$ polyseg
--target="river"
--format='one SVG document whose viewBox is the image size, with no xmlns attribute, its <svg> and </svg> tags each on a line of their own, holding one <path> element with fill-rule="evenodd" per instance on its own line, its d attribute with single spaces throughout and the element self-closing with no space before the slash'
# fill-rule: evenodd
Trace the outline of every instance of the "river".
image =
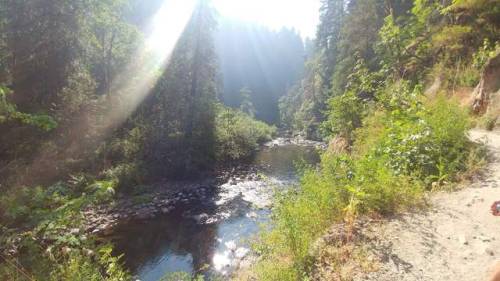
<svg viewBox="0 0 500 281">
<path fill-rule="evenodd" d="M 288 144 L 262 148 L 252 158 L 250 167 L 259 167 L 256 174 L 255 169 L 246 176 L 242 175 L 216 187 L 209 200 L 191 202 L 186 206 L 180 207 L 169 214 L 151 220 L 134 222 L 118 227 L 113 237 L 116 252 L 124 255 L 125 265 L 139 281 L 156 281 L 172 272 L 186 272 L 194 275 L 201 274 L 207 277 L 227 276 L 250 251 L 249 241 L 269 220 L 274 192 L 297 183 L 296 163 L 316 164 L 319 160 L 319 154 L 314 147 Z"/>
</svg>

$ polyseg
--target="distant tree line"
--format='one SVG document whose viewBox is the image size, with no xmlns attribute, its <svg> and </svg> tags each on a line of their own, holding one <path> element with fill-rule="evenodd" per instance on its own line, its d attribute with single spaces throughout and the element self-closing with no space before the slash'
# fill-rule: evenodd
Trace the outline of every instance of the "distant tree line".
<svg viewBox="0 0 500 281">
<path fill-rule="evenodd" d="M 296 30 L 286 28 L 276 31 L 255 24 L 226 19 L 220 21 L 216 34 L 216 45 L 221 68 L 223 87 L 221 98 L 228 106 L 239 107 L 246 98 L 240 94 L 242 89 L 246 89 L 245 93 L 249 95 L 249 99 L 256 108 L 255 115 L 258 119 L 277 124 L 279 123 L 279 113 L 278 102 L 296 82 L 302 76 L 306 54 L 303 40 Z"/>
</svg>

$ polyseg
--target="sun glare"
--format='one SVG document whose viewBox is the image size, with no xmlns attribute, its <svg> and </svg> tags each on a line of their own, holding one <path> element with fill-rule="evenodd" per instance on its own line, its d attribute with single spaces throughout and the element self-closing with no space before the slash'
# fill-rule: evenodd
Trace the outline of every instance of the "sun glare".
<svg viewBox="0 0 500 281">
<path fill-rule="evenodd" d="M 171 55 L 176 45 L 193 13 L 197 0 L 166 0 L 150 22 L 149 27 L 150 32 L 148 33 L 143 46 L 137 50 L 133 60 L 115 79 L 112 84 L 112 91 L 118 94 L 120 99 L 116 104 L 121 104 L 109 111 L 108 115 L 105 119 L 109 123 L 102 127 L 106 130 L 111 130 L 126 120 L 143 100 L 147 97 L 159 77 L 158 74 L 167 67 Z M 134 76 L 134 80 L 129 78 Z"/>
<path fill-rule="evenodd" d="M 165 0 L 162 6 L 151 20 L 149 26 L 150 31 L 147 36 L 143 47 L 138 49 L 133 62 L 112 82 L 112 90 L 120 94 L 123 105 L 109 111 L 108 125 L 104 127 L 111 129 L 125 120 L 136 108 L 148 94 L 158 78 L 158 70 L 164 69 L 168 64 L 169 59 L 176 45 L 192 15 L 198 0 Z M 284 27 L 294 27 L 304 36 L 314 36 L 317 18 L 316 14 L 319 8 L 319 0 L 212 0 L 213 4 L 221 17 L 234 18 L 246 21 L 255 22 L 276 29 Z M 144 64 L 143 61 L 152 61 L 146 58 L 154 56 L 154 66 L 148 63 Z M 136 77 L 131 80 L 127 77 Z"/>
<path fill-rule="evenodd" d="M 158 54 L 164 56 L 169 55 L 174 48 L 192 14 L 197 0 L 166 0 L 154 17 L 151 22 L 151 32 L 146 41 L 146 45 L 149 51 L 153 51 Z"/>
<path fill-rule="evenodd" d="M 303 37 L 313 37 L 319 20 L 318 16 L 320 5 L 319 0 L 213 0 L 214 5 L 221 16 L 245 21 L 254 22 L 275 29 L 279 29 L 283 27 L 292 27 L 299 31 Z"/>
</svg>

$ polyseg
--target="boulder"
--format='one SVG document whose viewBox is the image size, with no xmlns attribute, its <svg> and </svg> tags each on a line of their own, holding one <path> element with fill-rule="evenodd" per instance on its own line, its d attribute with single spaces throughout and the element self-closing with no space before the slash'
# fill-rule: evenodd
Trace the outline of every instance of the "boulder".
<svg viewBox="0 0 500 281">
<path fill-rule="evenodd" d="M 135 215 L 135 219 L 136 218 L 140 220 L 144 220 L 149 219 L 154 217 L 154 213 L 151 209 L 147 208 L 139 210 Z"/>
<path fill-rule="evenodd" d="M 192 216 L 192 217 L 198 224 L 202 224 L 206 222 L 209 218 L 209 215 L 205 213 L 203 213 L 201 214 Z"/>
<path fill-rule="evenodd" d="M 163 207 L 165 208 L 161 208 L 161 213 L 163 214 L 167 214 L 172 210 L 168 207 Z"/>
</svg>

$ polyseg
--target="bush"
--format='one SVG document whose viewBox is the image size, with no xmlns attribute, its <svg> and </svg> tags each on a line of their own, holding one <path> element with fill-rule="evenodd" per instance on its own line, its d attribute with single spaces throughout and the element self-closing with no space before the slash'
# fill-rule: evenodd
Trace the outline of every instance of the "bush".
<svg viewBox="0 0 500 281">
<path fill-rule="evenodd" d="M 443 49 L 452 54 L 452 57 L 459 57 L 459 54 L 465 52 L 463 51 L 467 49 L 471 46 L 468 43 L 472 35 L 472 30 L 471 26 L 457 25 L 444 26 L 438 33 L 436 33 L 432 38 L 432 44 L 435 49 Z"/>
<path fill-rule="evenodd" d="M 248 115 L 240 111 L 228 108 L 221 105 L 217 109 L 216 124 L 216 156 L 218 161 L 235 160 L 247 157 L 263 142 L 271 140 L 277 129 L 268 125 L 263 122 L 255 120 Z"/>
<path fill-rule="evenodd" d="M 480 126 L 489 131 L 490 131 L 494 130 L 497 124 L 498 118 L 499 118 L 498 115 L 492 114 L 493 113 L 488 113 L 480 118 Z"/>
<path fill-rule="evenodd" d="M 34 115 L 23 113 L 17 110 L 16 106 L 8 101 L 7 97 L 10 92 L 8 88 L 1 84 L 0 85 L 0 124 L 7 121 L 12 121 L 16 120 L 24 124 L 31 125 L 37 127 L 42 130 L 46 131 L 50 131 L 57 127 L 57 123 L 51 116 L 45 115 Z"/>
<path fill-rule="evenodd" d="M 326 120 L 321 126 L 326 135 L 339 135 L 346 138 L 350 141 L 352 140 L 352 133 L 357 128 L 361 127 L 363 118 L 367 115 L 367 103 L 359 98 L 354 92 L 350 91 L 342 95 L 331 98 L 329 104 L 330 109 L 327 122 Z"/>
<path fill-rule="evenodd" d="M 120 263 L 120 258 L 111 256 L 111 246 L 104 246 L 99 249 L 95 255 L 91 256 L 88 249 L 84 250 L 72 249 L 66 253 L 57 252 L 53 249 L 45 250 L 31 240 L 31 243 L 24 243 L 23 250 L 24 254 L 15 260 L 7 258 L 6 263 L 0 264 L 0 279 L 16 281 L 41 280 L 59 281 L 61 280 L 84 281 L 120 281 L 131 280 L 128 272 L 124 271 Z"/>
<path fill-rule="evenodd" d="M 69 184 L 59 183 L 47 188 L 39 187 L 32 188 L 24 187 L 11 190 L 0 197 L 1 220 L 0 249 L 5 250 L 15 250 L 16 258 L 0 264 L 0 280 L 108 280 L 112 281 L 125 280 L 127 273 L 120 267 L 119 258 L 111 256 L 111 247 L 98 247 L 92 237 L 87 235 L 81 230 L 83 218 L 81 211 L 86 205 L 106 202 L 112 199 L 114 195 L 115 183 L 111 181 L 97 181 L 93 182 L 83 176 L 73 176 Z M 96 253 L 89 256 L 89 252 Z M 18 231 L 23 228 L 23 232 Z"/>
<path fill-rule="evenodd" d="M 468 141 L 466 133 L 469 126 L 468 114 L 456 103 L 448 101 L 443 97 L 439 97 L 435 102 L 427 102 L 427 106 L 416 106 L 412 109 L 396 112 L 392 111 L 388 117 L 390 124 L 377 149 L 377 155 L 384 156 L 389 160 L 389 165 L 397 174 L 412 175 L 429 184 L 436 181 L 441 182 L 452 178 L 466 169 L 465 165 L 468 146 Z"/>
<path fill-rule="evenodd" d="M 118 191 L 127 191 L 139 185 L 144 184 L 148 176 L 146 166 L 143 161 L 143 149 L 145 137 L 145 127 L 143 123 L 137 121 L 132 129 L 125 129 L 117 132 L 113 139 L 108 143 L 104 143 L 99 149 L 96 155 L 100 158 L 104 158 L 106 163 L 101 175 L 107 179 L 115 182 Z"/>
<path fill-rule="evenodd" d="M 300 189 L 284 194 L 277 205 L 273 222 L 275 226 L 272 231 L 263 235 L 262 244 L 257 248 L 265 257 L 264 262 L 256 267 L 260 280 L 297 280 L 296 277 L 309 270 L 313 259 L 310 252 L 314 242 L 319 238 L 328 226 L 335 222 L 341 222 L 352 223 L 357 215 L 370 214 L 389 214 L 417 204 L 421 201 L 422 186 L 408 177 L 395 175 L 385 164 L 383 159 L 365 157 L 356 160 L 346 155 L 335 156 L 325 155 L 322 160 L 320 169 L 306 171 L 301 181 Z"/>
<path fill-rule="evenodd" d="M 144 183 L 145 182 L 144 177 L 145 179 L 146 172 L 142 165 L 138 164 L 137 161 L 135 162 L 118 164 L 111 168 L 104 171 L 103 174 L 109 181 L 115 182 L 117 187 L 118 191 L 128 191 Z"/>
<path fill-rule="evenodd" d="M 264 258 L 254 268 L 260 280 L 298 280 L 306 276 L 311 271 L 314 260 L 311 251 L 316 241 L 332 223 L 344 223 L 348 231 L 358 216 L 375 215 L 390 215 L 406 209 L 421 206 L 425 187 L 435 182 L 454 179 L 470 166 L 470 162 L 475 154 L 466 134 L 469 127 L 469 121 L 467 113 L 455 103 L 439 97 L 434 101 L 427 101 L 421 94 L 421 86 L 411 87 L 409 83 L 402 81 L 387 88 L 378 98 L 379 109 L 362 121 L 363 126 L 351 134 L 356 137 L 351 154 L 340 155 L 324 154 L 319 169 L 309 169 L 304 172 L 299 186 L 279 195 L 273 218 L 274 229 L 263 233 L 256 249 Z"/>
</svg>

